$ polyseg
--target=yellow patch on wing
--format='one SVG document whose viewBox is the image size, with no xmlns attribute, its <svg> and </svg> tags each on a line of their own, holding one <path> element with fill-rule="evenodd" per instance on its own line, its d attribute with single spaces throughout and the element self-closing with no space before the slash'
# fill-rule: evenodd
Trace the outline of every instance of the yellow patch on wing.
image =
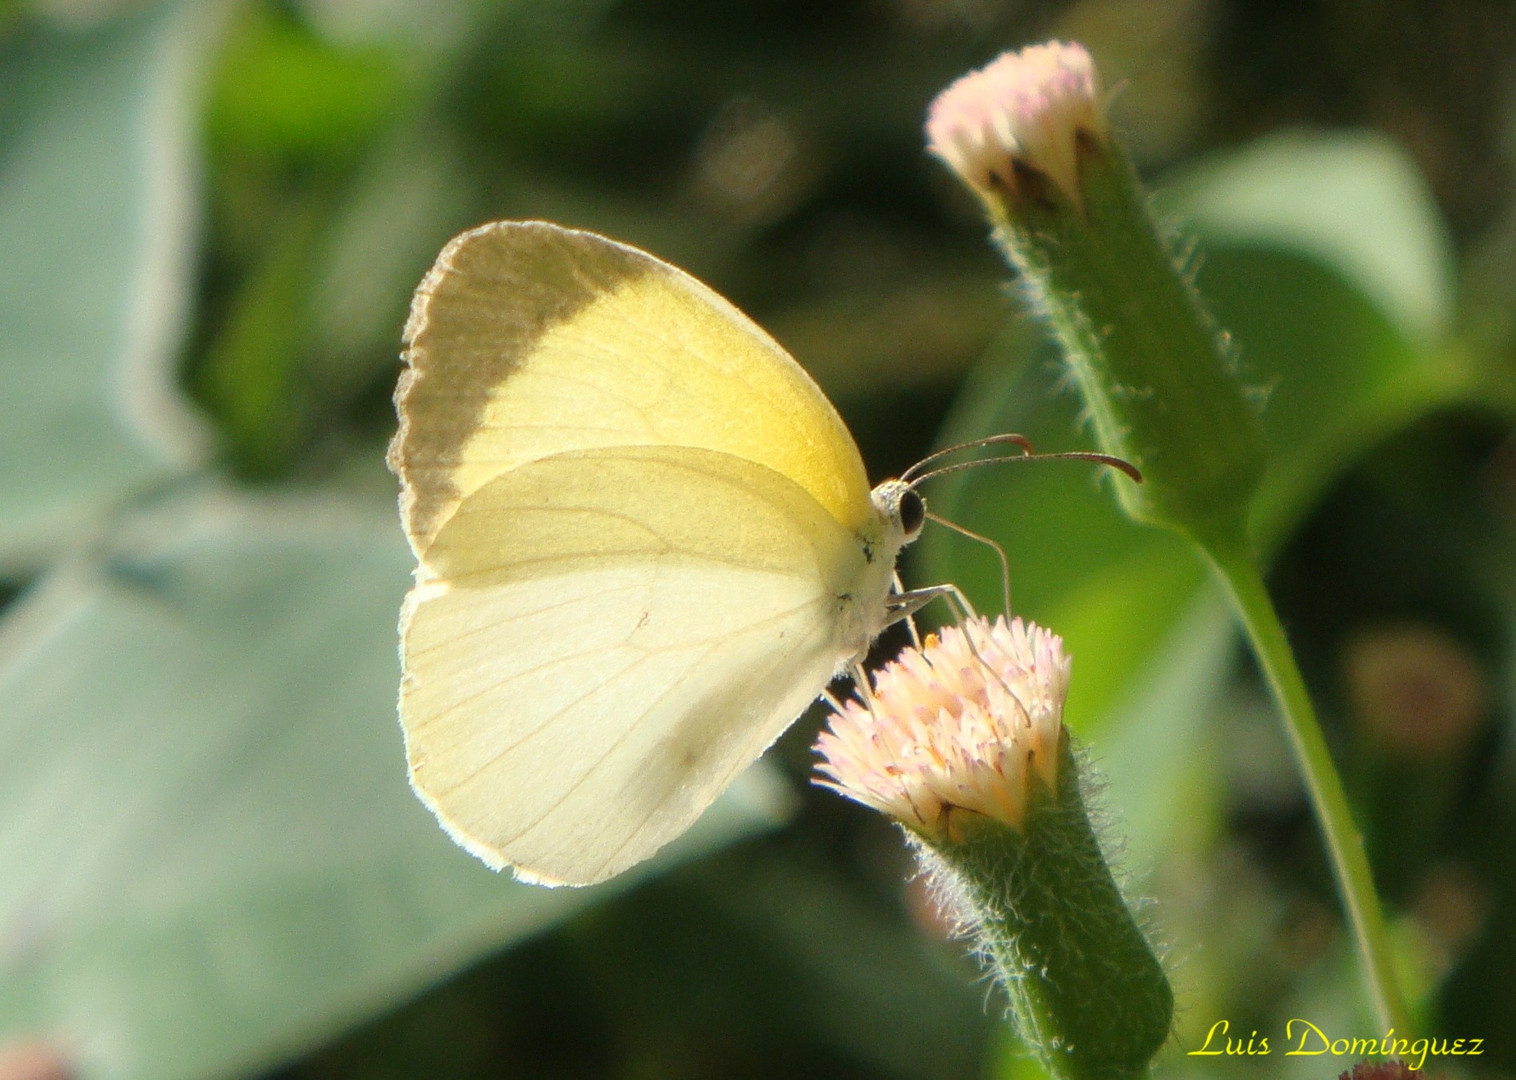
<svg viewBox="0 0 1516 1080">
<path fill-rule="evenodd" d="M 683 446 L 720 451 L 771 468 L 800 486 L 845 529 L 858 530 L 870 520 L 869 488 L 857 448 L 835 411 L 806 373 L 752 321 L 705 285 L 653 256 L 593 234 L 537 222 L 502 222 L 464 233 L 446 248 L 416 294 L 406 333 L 408 370 L 396 395 L 402 426 L 391 448 L 390 462 L 403 481 L 402 509 L 413 546 L 423 561 L 436 533 L 469 495 L 520 464 L 566 451 L 626 445 Z"/>
</svg>

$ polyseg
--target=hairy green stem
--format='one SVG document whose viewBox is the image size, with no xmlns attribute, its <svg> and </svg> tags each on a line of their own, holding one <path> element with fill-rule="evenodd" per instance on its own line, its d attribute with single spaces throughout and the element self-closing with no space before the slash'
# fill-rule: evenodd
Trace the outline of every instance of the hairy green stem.
<svg viewBox="0 0 1516 1080">
<path fill-rule="evenodd" d="M 1124 506 L 1133 517 L 1186 534 L 1214 564 L 1228 588 L 1276 700 L 1297 763 L 1322 831 L 1377 1017 L 1409 1031 L 1395 981 L 1378 899 L 1362 843 L 1295 661 L 1247 543 L 1245 522 L 1264 462 L 1260 423 L 1241 395 L 1226 355 L 1226 346 L 1148 215 L 1141 187 L 1116 145 L 1088 142 L 1080 144 L 1082 207 L 1072 208 L 1053 192 L 1034 199 L 990 203 L 998 244 L 1021 274 L 1027 296 L 1048 321 L 1063 346 L 1103 449 L 1139 463 L 1147 479 L 1141 489 L 1121 488 Z"/>
<path fill-rule="evenodd" d="M 1138 1080 L 1149 1075 L 1149 1062 L 1170 1035 L 1174 997 L 1161 964 L 1115 882 L 1086 812 L 1076 759 L 1066 730 L 1059 741 L 1059 776 L 1056 791 L 1033 780 L 1024 823 L 1019 827 L 967 814 L 957 837 L 912 836 L 926 878 L 965 924 L 1005 992 L 1017 1032 L 1052 1075 L 1064 1080 Z"/>
</svg>

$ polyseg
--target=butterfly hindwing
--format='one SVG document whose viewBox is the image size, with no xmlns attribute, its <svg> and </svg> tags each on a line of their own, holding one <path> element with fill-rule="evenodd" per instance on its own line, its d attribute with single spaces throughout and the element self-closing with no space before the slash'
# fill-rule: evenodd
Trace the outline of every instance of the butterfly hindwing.
<svg viewBox="0 0 1516 1080">
<path fill-rule="evenodd" d="M 720 452 L 675 447 L 619 447 L 559 454 L 519 466 L 472 493 L 436 535 L 402 619 L 405 678 L 401 704 L 413 785 L 458 840 L 494 867 L 509 863 L 529 879 L 580 884 L 601 880 L 645 858 L 679 833 L 812 701 L 859 642 L 841 639 L 840 595 L 865 572 L 857 543 L 802 487 L 764 466 Z"/>
</svg>

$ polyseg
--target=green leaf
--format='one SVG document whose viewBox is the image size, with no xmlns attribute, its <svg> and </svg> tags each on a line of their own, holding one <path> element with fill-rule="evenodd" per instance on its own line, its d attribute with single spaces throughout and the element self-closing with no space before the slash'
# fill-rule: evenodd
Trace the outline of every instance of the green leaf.
<svg viewBox="0 0 1516 1080">
<path fill-rule="evenodd" d="M 1262 391 L 1271 462 L 1254 508 L 1254 532 L 1266 552 L 1277 546 L 1336 478 L 1371 447 L 1428 412 L 1477 395 L 1478 378 L 1468 356 L 1457 350 L 1418 346 L 1347 279 L 1313 258 L 1281 250 L 1210 245 L 1198 285 L 1217 319 L 1239 343 L 1242 378 Z"/>
<path fill-rule="evenodd" d="M 194 229 L 191 179 L 197 69 L 210 37 L 212 5 L 161 4 L 85 34 L 38 30 L 0 56 L 0 129 L 7 134 L 0 164 L 0 377 L 0 568 L 30 565 L 129 495 L 204 460 L 206 434 L 172 381 L 191 283 Z"/>
<path fill-rule="evenodd" d="M 351 45 L 343 47 L 322 39 L 306 24 L 275 5 L 251 5 L 244 8 L 219 59 L 208 108 L 208 126 L 213 138 L 233 144 L 243 153 L 283 154 L 295 159 L 348 159 L 392 119 L 402 91 L 395 59 L 384 49 Z"/>
<path fill-rule="evenodd" d="M 42 1033 L 78 1055 L 88 1080 L 177 1080 L 244 1073 L 302 1049 L 491 950 L 563 919 L 609 890 L 544 890 L 492 873 L 452 844 L 407 787 L 396 713 L 396 617 L 411 561 L 392 518 L 310 498 L 255 502 L 213 492 L 133 518 L 116 534 L 115 556 L 61 567 L 14 607 L 0 635 L 0 1039 Z M 732 840 L 775 816 L 773 781 L 756 771 L 663 858 L 663 864 Z"/>
<path fill-rule="evenodd" d="M 1452 246 L 1432 194 L 1411 159 L 1392 140 L 1374 132 L 1353 133 L 1284 132 L 1258 141 L 1238 152 L 1223 155 L 1201 165 L 1160 193 L 1158 204 L 1212 244 L 1251 243 L 1310 256 L 1352 281 L 1411 342 L 1425 348 L 1446 332 L 1453 311 L 1455 273 Z"/>
</svg>

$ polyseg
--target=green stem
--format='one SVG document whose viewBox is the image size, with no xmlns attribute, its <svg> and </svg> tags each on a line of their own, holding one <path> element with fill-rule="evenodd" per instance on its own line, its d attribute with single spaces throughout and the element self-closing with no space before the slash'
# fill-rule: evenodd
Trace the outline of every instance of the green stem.
<svg viewBox="0 0 1516 1080">
<path fill-rule="evenodd" d="M 1348 801 L 1290 646 L 1255 561 L 1241 537 L 1203 540 L 1199 543 L 1228 590 L 1280 712 L 1284 728 L 1321 829 L 1331 867 L 1344 904 L 1367 988 L 1380 1025 L 1408 1033 L 1411 1029 L 1408 1014 L 1398 989 L 1385 924 L 1361 834 L 1353 820 Z"/>
</svg>

